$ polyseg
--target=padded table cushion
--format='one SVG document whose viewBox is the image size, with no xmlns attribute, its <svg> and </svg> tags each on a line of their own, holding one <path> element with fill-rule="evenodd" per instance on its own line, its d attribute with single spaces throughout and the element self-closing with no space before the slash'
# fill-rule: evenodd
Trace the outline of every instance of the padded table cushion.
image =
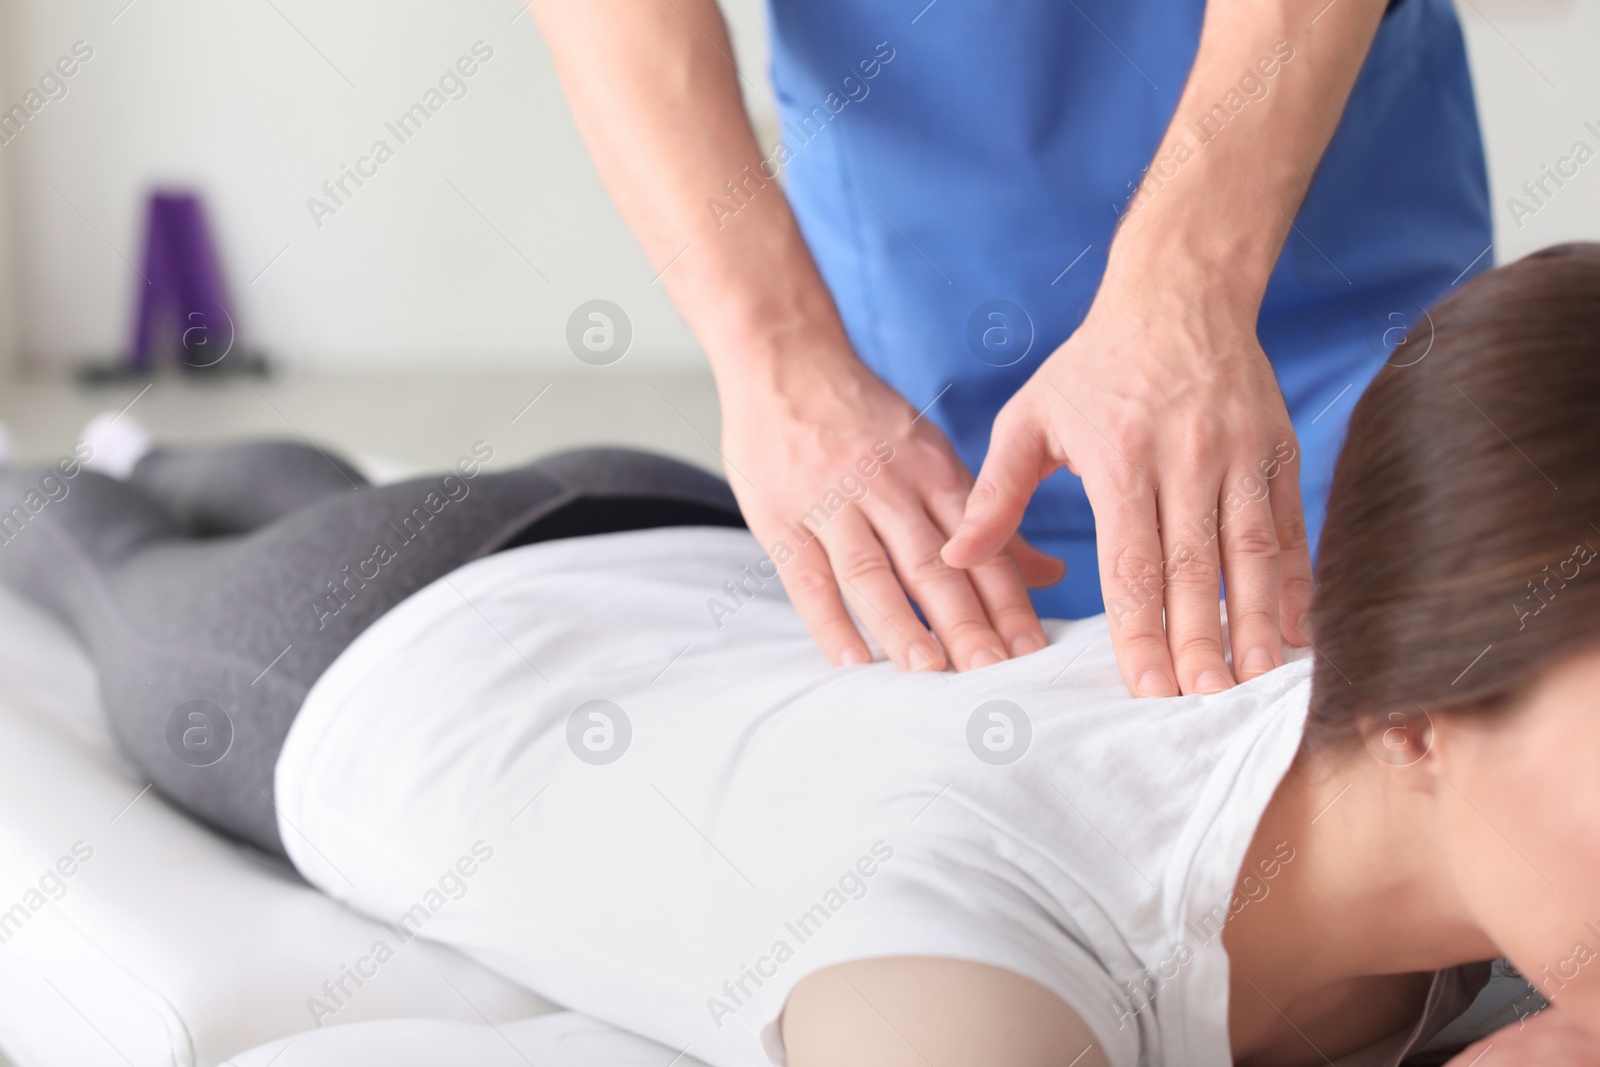
<svg viewBox="0 0 1600 1067">
<path fill-rule="evenodd" d="M 573 1012 L 559 1012 L 512 1023 L 493 1025 L 417 1020 L 388 1021 L 336 1026 L 274 1042 L 232 1058 L 231 1067 L 346 1067 L 356 1064 L 381 1064 L 385 1067 L 537 1067 L 706 1067 L 685 1051 L 670 1048 Z"/>
<path fill-rule="evenodd" d="M 21 1067 L 63 1064 L 206 1067 L 267 1041 L 329 1025 L 412 1016 L 484 1025 L 553 1011 L 553 1005 L 446 947 L 417 938 L 400 944 L 389 929 L 353 912 L 310 887 L 286 864 L 215 834 L 166 804 L 115 749 L 99 709 L 94 674 L 81 648 L 56 620 L 0 586 L 0 1048 Z M 382 939 L 396 950 L 359 989 L 347 979 L 334 1014 L 324 983 L 337 982 Z"/>
</svg>

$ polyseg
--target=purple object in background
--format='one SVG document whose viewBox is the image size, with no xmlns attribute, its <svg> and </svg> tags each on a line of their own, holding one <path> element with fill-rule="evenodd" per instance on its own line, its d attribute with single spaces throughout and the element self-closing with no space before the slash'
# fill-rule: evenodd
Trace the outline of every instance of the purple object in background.
<svg viewBox="0 0 1600 1067">
<path fill-rule="evenodd" d="M 234 342 L 234 320 L 227 306 L 220 270 L 200 199 L 195 193 L 175 191 L 153 193 L 149 201 L 144 252 L 144 280 L 130 356 L 130 369 L 141 373 L 150 371 L 166 329 L 175 326 L 181 362 L 188 368 L 212 367 L 228 354 Z"/>
</svg>

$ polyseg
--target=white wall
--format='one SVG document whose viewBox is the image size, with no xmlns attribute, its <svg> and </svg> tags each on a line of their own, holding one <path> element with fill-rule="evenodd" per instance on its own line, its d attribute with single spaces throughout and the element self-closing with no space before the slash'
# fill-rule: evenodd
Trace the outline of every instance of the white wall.
<svg viewBox="0 0 1600 1067">
<path fill-rule="evenodd" d="M 11 256 L 14 243 L 10 238 L 10 203 L 7 168 L 0 156 L 0 381 L 10 377 L 16 372 L 17 357 L 16 346 L 18 324 L 14 296 Z M 7 6 L 0 2 L 0 43 L 14 39 Z M 0 46 L 0 87 L 9 86 L 8 57 Z"/>
<path fill-rule="evenodd" d="M 291 362 L 343 370 L 411 365 L 565 367 L 565 318 L 583 300 L 605 296 L 628 309 L 637 330 L 631 365 L 680 368 L 699 359 L 694 343 L 606 198 L 572 128 L 537 30 L 515 0 L 340 0 L 2 0 L 12 25 L 0 37 L 0 107 L 9 107 L 77 39 L 88 41 L 96 56 L 0 155 L 14 239 L 20 347 L 32 366 L 48 369 L 117 350 L 128 332 L 143 191 L 157 180 L 194 184 L 208 196 L 246 338 Z M 1490 151 L 1502 259 L 1570 236 L 1600 237 L 1600 159 L 1519 227 L 1512 223 L 1505 198 L 1583 137 L 1600 149 L 1584 120 L 1600 123 L 1600 5 L 1584 0 L 1461 0 Z M 417 100 L 445 68 L 481 38 L 496 51 L 461 100 L 451 102 L 319 231 L 305 202 L 385 133 L 383 124 Z M 762 125 L 771 127 L 759 0 L 724 0 L 738 36 L 740 63 L 764 95 L 751 103 Z M 1395 166 L 1427 166 L 1396 151 Z"/>
<path fill-rule="evenodd" d="M 518 0 L 133 0 L 6 0 L 15 28 L 0 44 L 10 69 L 0 99 L 7 108 L 79 38 L 95 49 L 62 100 L 48 104 L 0 155 L 9 176 L 21 305 L 21 345 L 31 363 L 45 366 L 110 354 L 126 342 L 140 254 L 142 194 L 153 181 L 193 184 L 207 195 L 246 338 L 293 362 L 349 369 L 422 364 L 521 366 L 572 363 L 564 343 L 565 319 L 580 302 L 601 296 L 623 305 L 636 327 L 630 364 L 693 365 L 699 351 L 603 191 L 572 126 L 538 31 Z M 384 129 L 480 39 L 495 52 L 467 87 L 404 146 Z M 315 226 L 306 202 L 382 137 L 397 153 L 336 215 Z M 765 84 L 759 0 L 728 3 L 750 81 Z"/>
<path fill-rule="evenodd" d="M 1480 115 L 1487 141 L 1491 184 L 1494 197 L 1497 252 L 1502 263 L 1556 242 L 1577 239 L 1600 240 L 1600 61 L 1600 5 L 1590 0 L 1458 0 L 1477 86 Z M 1541 164 L 1555 167 L 1580 139 L 1597 155 L 1561 188 L 1546 183 L 1551 194 L 1540 207 L 1521 190 L 1523 183 L 1541 178 Z M 1536 212 L 1515 218 L 1508 201 L 1515 195 Z"/>
</svg>

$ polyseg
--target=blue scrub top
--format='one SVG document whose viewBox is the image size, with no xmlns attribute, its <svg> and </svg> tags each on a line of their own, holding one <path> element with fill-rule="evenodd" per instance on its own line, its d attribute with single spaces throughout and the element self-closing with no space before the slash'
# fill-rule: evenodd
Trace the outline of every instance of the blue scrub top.
<svg viewBox="0 0 1600 1067">
<path fill-rule="evenodd" d="M 973 472 L 980 468 L 998 409 L 1082 320 L 1098 287 L 1114 228 L 1161 141 L 1197 50 L 1205 0 L 769 0 L 773 77 L 784 129 L 771 163 L 786 172 L 788 195 L 860 358 L 942 428 Z M 1267 288 L 1258 327 L 1301 441 L 1306 515 L 1313 545 L 1321 526 L 1334 457 L 1352 404 L 1411 321 L 1454 283 L 1490 265 L 1490 208 L 1482 148 L 1462 36 L 1450 0 L 1399 0 L 1391 5 Z M 1028 509 L 1022 530 L 1037 546 L 1068 560 L 1063 583 L 1034 595 L 1041 614 L 1072 618 L 1102 611 L 1092 515 L 1080 481 L 1063 470 L 1045 482 Z M 1245 70 L 1208 133 L 1226 139 L 1226 120 L 1304 69 L 1281 48 Z"/>
</svg>

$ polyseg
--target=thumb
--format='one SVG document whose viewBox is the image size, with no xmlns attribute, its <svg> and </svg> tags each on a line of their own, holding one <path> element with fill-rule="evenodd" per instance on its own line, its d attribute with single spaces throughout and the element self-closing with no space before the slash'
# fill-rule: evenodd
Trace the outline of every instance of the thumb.
<svg viewBox="0 0 1600 1067">
<path fill-rule="evenodd" d="M 1026 506 L 1042 478 L 1047 449 L 1042 436 L 1029 423 L 1006 418 L 1003 412 L 995 423 L 990 447 L 976 481 L 969 494 L 961 526 L 943 548 L 941 554 L 947 566 L 964 569 L 983 564 L 1005 547 L 1019 528 Z"/>
</svg>

